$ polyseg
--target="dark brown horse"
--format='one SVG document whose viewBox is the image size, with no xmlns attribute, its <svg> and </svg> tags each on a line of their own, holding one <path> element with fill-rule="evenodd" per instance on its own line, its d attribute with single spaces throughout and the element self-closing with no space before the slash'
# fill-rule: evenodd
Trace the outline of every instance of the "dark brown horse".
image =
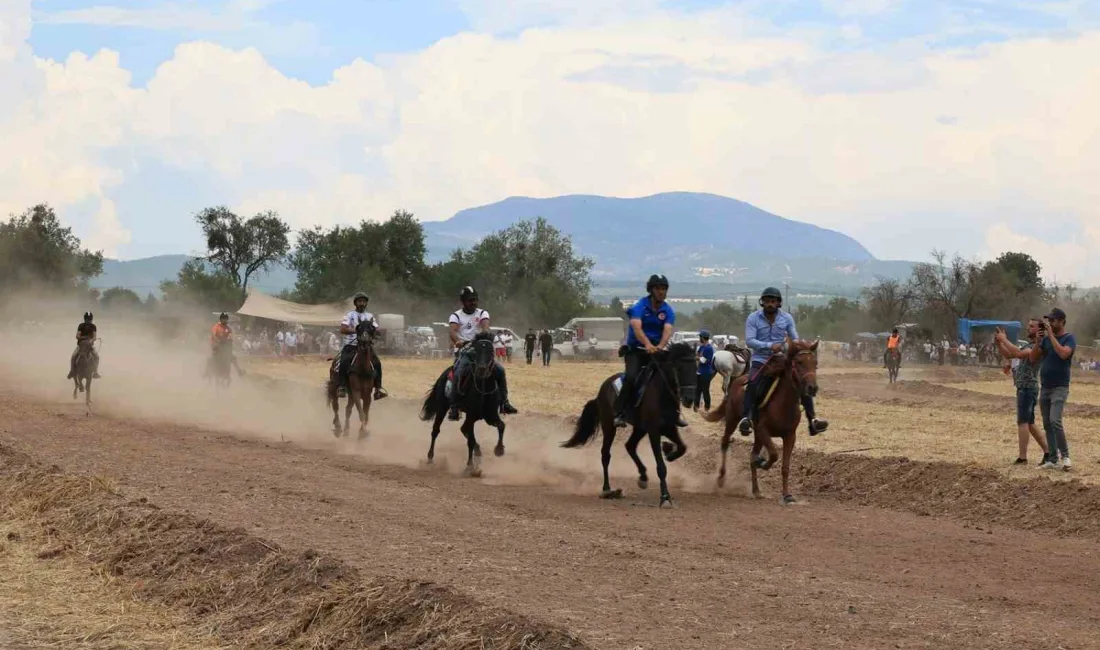
<svg viewBox="0 0 1100 650">
<path fill-rule="evenodd" d="M 465 417 L 460 429 L 467 442 L 468 450 L 468 459 L 465 472 L 469 477 L 481 477 L 480 465 L 482 453 L 475 434 L 475 424 L 479 419 L 497 428 L 498 442 L 494 449 L 495 456 L 500 457 L 505 454 L 504 437 L 506 426 L 500 415 L 500 398 L 495 369 L 496 359 L 490 334 L 484 333 L 476 336 L 467 349 L 472 355 L 471 368 L 465 373 L 467 377 L 454 377 L 451 383 L 463 382 L 457 402 Z M 447 388 L 453 366 L 443 371 L 425 395 L 420 414 L 421 421 L 433 421 L 431 440 L 427 456 L 427 463 L 434 463 L 435 445 L 450 404 Z M 452 386 L 451 390 L 459 390 L 459 386 Z"/>
<path fill-rule="evenodd" d="M 796 502 L 789 487 L 790 463 L 795 444 L 797 429 L 801 419 L 801 400 L 804 395 L 814 397 L 818 388 L 816 379 L 818 342 L 787 340 L 785 352 L 776 354 L 758 371 L 776 385 L 767 403 L 760 411 L 754 427 L 754 438 L 750 458 L 753 496 L 759 498 L 761 494 L 758 483 L 757 468 L 769 470 L 780 456 L 772 438 L 777 437 L 783 440 L 782 461 L 782 478 L 783 502 L 787 504 Z M 729 392 L 719 407 L 702 416 L 709 422 L 725 421 L 726 425 L 721 444 L 721 462 L 717 485 L 724 486 L 728 451 L 733 434 L 742 417 L 744 392 L 749 377 L 745 376 L 731 383 Z M 759 453 L 764 449 L 768 450 L 766 461 Z M 762 400 L 767 393 L 761 390 L 759 396 Z"/>
<path fill-rule="evenodd" d="M 73 375 L 74 387 L 72 397 L 77 400 L 78 393 L 83 392 L 85 396 L 86 415 L 90 415 L 92 391 L 92 383 L 96 368 L 94 345 L 93 341 L 85 339 L 78 342 L 78 351 Z"/>
<path fill-rule="evenodd" d="M 627 452 L 639 470 L 638 486 L 644 490 L 648 485 L 647 469 L 638 456 L 637 447 L 642 438 L 648 434 L 655 458 L 661 490 L 661 506 L 673 504 L 667 486 L 665 460 L 672 462 L 681 457 L 687 450 L 677 427 L 677 402 L 689 407 L 693 400 L 697 378 L 694 351 L 689 344 L 679 343 L 655 355 L 639 377 L 639 387 L 644 386 L 640 405 L 636 412 L 632 434 L 625 444 Z M 560 446 L 573 449 L 585 445 L 599 429 L 603 434 L 601 457 L 603 469 L 603 485 L 600 498 L 622 498 L 622 489 L 611 490 L 609 478 L 609 466 L 616 429 L 614 425 L 617 392 L 614 384 L 622 373 L 616 373 L 602 383 L 596 398 L 587 402 L 577 422 L 573 436 Z M 661 435 L 672 441 L 660 444 Z"/>
<path fill-rule="evenodd" d="M 889 380 L 890 384 L 896 383 L 898 376 L 901 363 L 901 356 L 899 348 L 892 348 L 887 350 L 886 355 L 886 365 L 888 370 Z"/>
<path fill-rule="evenodd" d="M 360 426 L 357 440 L 364 440 L 368 434 L 367 428 L 375 381 L 375 369 L 372 361 L 374 330 L 370 323 L 365 321 L 357 324 L 356 333 L 357 349 L 348 370 L 348 400 L 342 427 L 339 416 L 339 400 L 340 378 L 339 373 L 340 355 L 336 356 L 330 368 L 329 377 L 326 387 L 327 399 L 333 410 L 333 436 L 338 437 L 350 435 L 350 419 L 353 408 L 358 411 Z"/>
</svg>

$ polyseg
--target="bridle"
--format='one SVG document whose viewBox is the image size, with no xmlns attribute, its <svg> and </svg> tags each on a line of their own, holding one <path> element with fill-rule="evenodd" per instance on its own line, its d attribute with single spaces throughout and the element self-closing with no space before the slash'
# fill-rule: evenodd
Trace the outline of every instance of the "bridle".
<svg viewBox="0 0 1100 650">
<path fill-rule="evenodd" d="M 807 384 L 807 379 L 812 378 L 815 382 L 817 369 L 816 367 L 807 372 L 802 371 L 799 365 L 795 361 L 797 357 L 804 355 L 816 356 L 815 351 L 808 349 L 803 349 L 789 356 L 787 364 L 790 366 L 792 378 L 798 388 L 800 393 L 804 391 Z"/>
</svg>

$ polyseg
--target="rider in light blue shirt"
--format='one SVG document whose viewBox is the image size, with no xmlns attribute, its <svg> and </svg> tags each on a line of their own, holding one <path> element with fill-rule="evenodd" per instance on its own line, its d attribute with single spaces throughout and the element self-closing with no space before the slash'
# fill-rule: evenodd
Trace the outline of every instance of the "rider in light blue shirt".
<svg viewBox="0 0 1100 650">
<path fill-rule="evenodd" d="M 757 415 L 758 388 L 763 377 L 760 370 L 774 354 L 782 351 L 786 339 L 797 340 L 798 336 L 793 317 L 788 313 L 781 310 L 782 296 L 779 290 L 773 287 L 768 287 L 763 291 L 759 302 L 761 309 L 749 315 L 746 321 L 746 329 L 745 340 L 748 347 L 753 351 L 749 373 L 749 382 L 746 388 L 744 416 L 738 426 L 742 435 L 750 435 L 753 431 L 753 422 Z M 827 419 L 816 419 L 813 399 L 804 395 L 802 402 L 809 424 L 810 436 L 825 432 L 828 426 Z"/>
</svg>

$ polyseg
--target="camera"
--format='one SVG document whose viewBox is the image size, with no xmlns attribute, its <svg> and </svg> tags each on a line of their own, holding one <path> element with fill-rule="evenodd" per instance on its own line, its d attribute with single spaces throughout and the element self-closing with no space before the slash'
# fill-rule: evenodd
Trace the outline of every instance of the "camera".
<svg viewBox="0 0 1100 650">
<path fill-rule="evenodd" d="M 1038 325 L 1040 330 L 1045 330 L 1049 327 L 1048 326 L 1047 322 L 1044 321 L 1040 321 Z"/>
</svg>

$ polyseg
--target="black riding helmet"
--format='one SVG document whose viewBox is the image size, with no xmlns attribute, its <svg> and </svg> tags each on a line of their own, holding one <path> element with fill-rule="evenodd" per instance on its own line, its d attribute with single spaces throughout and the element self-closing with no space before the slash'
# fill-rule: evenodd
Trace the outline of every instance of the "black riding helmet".
<svg viewBox="0 0 1100 650">
<path fill-rule="evenodd" d="M 782 304 L 783 298 L 780 290 L 774 287 L 767 287 L 762 293 L 760 297 L 761 303 L 766 298 L 774 298 L 778 300 L 781 306 Z"/>
<path fill-rule="evenodd" d="M 93 314 L 90 312 L 85 312 L 83 316 L 84 323 L 85 322 L 92 322 L 93 320 Z"/>
<path fill-rule="evenodd" d="M 355 293 L 352 299 L 353 305 L 358 299 L 362 298 L 369 303 L 369 297 L 365 292 L 360 291 L 360 292 Z"/>
<path fill-rule="evenodd" d="M 464 286 L 460 292 L 460 300 L 464 302 L 467 300 L 478 300 L 478 294 L 476 290 L 471 286 Z"/>
<path fill-rule="evenodd" d="M 222 312 L 219 317 L 219 321 L 228 321 L 229 317 L 227 313 L 223 312 Z"/>
<path fill-rule="evenodd" d="M 659 274 L 652 274 L 647 282 L 646 287 L 647 293 L 651 293 L 656 288 L 663 288 L 667 290 L 669 287 L 669 282 L 666 276 Z"/>
</svg>

